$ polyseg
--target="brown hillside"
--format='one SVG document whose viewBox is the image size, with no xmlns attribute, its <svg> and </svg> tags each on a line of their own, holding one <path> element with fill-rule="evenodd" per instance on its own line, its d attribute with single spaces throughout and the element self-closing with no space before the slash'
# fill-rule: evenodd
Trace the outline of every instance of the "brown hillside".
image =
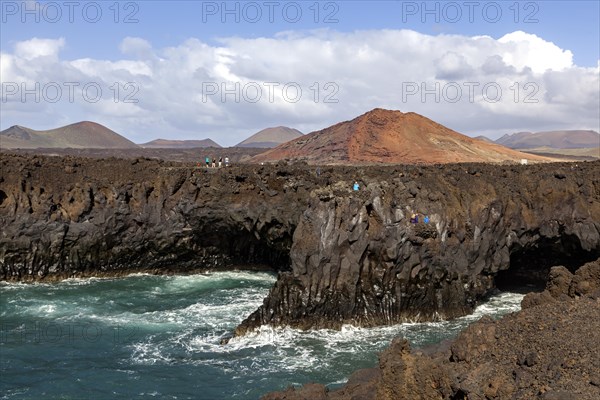
<svg viewBox="0 0 600 400">
<path fill-rule="evenodd" d="M 310 133 L 299 139 L 285 143 L 273 149 L 253 157 L 252 162 L 270 162 L 283 159 L 302 160 L 314 164 L 425 163 L 485 162 L 517 161 L 524 159 L 535 161 L 549 161 L 549 158 L 522 153 L 499 145 L 484 142 L 461 134 L 418 114 L 380 109 L 375 109 L 350 121 L 342 122 L 322 130 Z"/>
<path fill-rule="evenodd" d="M 19 126 L 14 126 L 5 130 L 0 133 L 0 144 L 4 149 L 13 148 L 115 148 L 136 148 L 139 146 L 108 128 L 95 122 L 84 121 L 51 130 L 39 131 Z"/>
<path fill-rule="evenodd" d="M 237 144 L 235 147 L 245 147 L 268 148 L 272 148 L 284 143 L 302 136 L 304 134 L 296 129 L 283 126 L 279 126 L 277 127 L 267 128 L 260 131 L 243 141 Z"/>
</svg>

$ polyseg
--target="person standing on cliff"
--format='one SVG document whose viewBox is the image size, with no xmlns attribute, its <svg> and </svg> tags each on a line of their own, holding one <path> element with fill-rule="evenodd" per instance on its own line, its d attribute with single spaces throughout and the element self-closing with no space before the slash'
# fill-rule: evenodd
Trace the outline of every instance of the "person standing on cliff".
<svg viewBox="0 0 600 400">
<path fill-rule="evenodd" d="M 214 157 L 212 160 L 212 168 L 216 168 L 216 160 Z"/>
<path fill-rule="evenodd" d="M 229 157 L 226 156 L 225 159 L 225 167 L 228 167 L 229 165 Z"/>
<path fill-rule="evenodd" d="M 223 159 L 221 156 L 218 161 L 218 167 L 220 168 L 222 167 Z"/>
<path fill-rule="evenodd" d="M 210 157 L 206 156 L 208 157 L 205 157 L 206 168 L 209 168 L 210 166 Z"/>
<path fill-rule="evenodd" d="M 360 187 L 357 181 L 355 181 L 353 186 L 353 190 L 356 191 L 358 191 Z"/>
</svg>

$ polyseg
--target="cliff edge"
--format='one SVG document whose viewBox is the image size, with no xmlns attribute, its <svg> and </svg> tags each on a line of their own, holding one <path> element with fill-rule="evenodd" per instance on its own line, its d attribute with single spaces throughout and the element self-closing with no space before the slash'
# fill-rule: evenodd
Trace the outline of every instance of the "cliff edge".
<svg viewBox="0 0 600 400">
<path fill-rule="evenodd" d="M 496 321 L 486 317 L 468 327 L 451 343 L 444 343 L 435 348 L 415 350 L 403 338 L 396 338 L 380 356 L 378 368 L 356 371 L 342 389 L 331 391 L 319 384 L 310 384 L 298 389 L 291 388 L 264 396 L 262 400 L 290 400 L 311 399 L 316 400 L 351 399 L 534 399 L 591 400 L 600 398 L 600 285 L 600 259 L 580 267 L 574 275 L 562 266 L 552 268 L 545 292 L 528 294 L 522 302 L 523 310 Z"/>
</svg>

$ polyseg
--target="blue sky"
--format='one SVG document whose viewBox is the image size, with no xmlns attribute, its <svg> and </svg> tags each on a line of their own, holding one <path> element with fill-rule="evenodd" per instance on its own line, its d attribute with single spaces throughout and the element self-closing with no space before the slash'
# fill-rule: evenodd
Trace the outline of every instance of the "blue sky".
<svg viewBox="0 0 600 400">
<path fill-rule="evenodd" d="M 350 118 L 377 107 L 416 111 L 468 135 L 485 134 L 493 137 L 520 130 L 571 129 L 598 129 L 600 1 L 467 1 L 463 2 L 381 1 L 282 1 L 232 2 L 171 1 L 39 2 L 2 1 L 1 49 L 3 94 L 1 129 L 17 124 L 43 130 L 83 119 L 101 122 L 138 143 L 160 137 L 199 139 L 209 137 L 223 145 L 232 145 L 266 126 L 289 125 L 307 132 Z M 99 102 L 89 102 L 76 89 L 74 100 L 67 99 L 67 82 L 98 85 L 104 89 Z M 301 87 L 302 95 L 298 102 L 290 101 L 278 88 L 286 86 Z M 480 87 L 502 90 L 494 102 L 486 98 Z M 42 98 L 21 94 L 21 88 L 35 88 L 38 82 Z M 269 102 L 265 82 L 278 83 L 275 97 Z M 245 90 L 263 90 L 260 100 Z M 52 91 L 54 84 L 63 90 L 59 99 Z M 238 93 L 233 94 L 222 96 L 225 86 Z M 136 103 L 123 102 L 127 93 Z"/>
</svg>

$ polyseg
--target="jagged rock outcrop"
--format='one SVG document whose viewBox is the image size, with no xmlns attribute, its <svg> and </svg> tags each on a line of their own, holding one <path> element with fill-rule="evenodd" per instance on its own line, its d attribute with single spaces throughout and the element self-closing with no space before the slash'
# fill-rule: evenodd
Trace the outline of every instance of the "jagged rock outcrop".
<svg viewBox="0 0 600 400">
<path fill-rule="evenodd" d="M 288 268 L 292 233 L 300 211 L 288 196 L 278 195 L 283 189 L 284 180 L 276 176 L 274 167 L 211 169 L 147 159 L 122 160 L 118 159 L 85 159 L 69 157 L 30 157 L 2 155 L 0 182 L 0 222 L 2 229 L 0 240 L 0 277 L 5 280 L 59 279 L 76 276 L 117 275 L 140 271 L 166 273 L 194 270 L 228 268 L 233 265 L 266 264 L 278 269 Z"/>
<path fill-rule="evenodd" d="M 264 396 L 263 400 L 279 400 L 390 399 L 564 399 L 591 400 L 600 398 L 600 277 L 600 259 L 582 266 L 574 275 L 564 267 L 552 267 L 546 292 L 527 294 L 523 301 L 523 310 L 495 321 L 487 316 L 466 328 L 454 341 L 419 350 L 412 350 L 408 342 L 397 337 L 380 356 L 378 367 L 355 372 L 343 388 L 332 391 L 320 384 L 310 384 L 298 389 L 291 388 Z"/>
<path fill-rule="evenodd" d="M 302 328 L 340 327 L 343 323 L 367 326 L 461 316 L 471 312 L 476 303 L 498 286 L 523 285 L 544 285 L 551 265 L 564 263 L 573 269 L 600 256 L 600 182 L 592 176 L 598 173 L 598 163 L 583 168 L 564 165 L 525 167 L 472 166 L 457 165 L 423 169 L 415 168 L 381 170 L 380 180 L 365 179 L 361 192 L 348 194 L 347 185 L 326 187 L 315 190 L 294 234 L 291 252 L 292 270 L 281 275 L 262 306 L 239 326 L 237 335 L 264 324 L 290 325 Z M 429 216 L 429 223 L 410 224 L 409 217 L 414 213 Z"/>
<path fill-rule="evenodd" d="M 116 275 L 139 271 L 162 273 L 224 268 L 247 264 L 263 264 L 282 272 L 263 305 L 236 329 L 240 335 L 263 324 L 288 325 L 304 328 L 337 327 L 344 323 L 372 325 L 464 315 L 492 291 L 514 282 L 544 285 L 550 266 L 562 263 L 572 270 L 600 254 L 600 162 L 520 166 L 467 164 L 437 166 L 309 167 L 305 164 L 233 167 L 207 170 L 188 165 L 145 159 L 123 160 L 0 155 L 0 279 L 8 280 L 58 279 L 75 276 Z M 412 213 L 419 213 L 421 220 L 417 225 L 409 222 Z M 355 179 L 360 185 L 360 191 L 351 190 Z"/>
</svg>

